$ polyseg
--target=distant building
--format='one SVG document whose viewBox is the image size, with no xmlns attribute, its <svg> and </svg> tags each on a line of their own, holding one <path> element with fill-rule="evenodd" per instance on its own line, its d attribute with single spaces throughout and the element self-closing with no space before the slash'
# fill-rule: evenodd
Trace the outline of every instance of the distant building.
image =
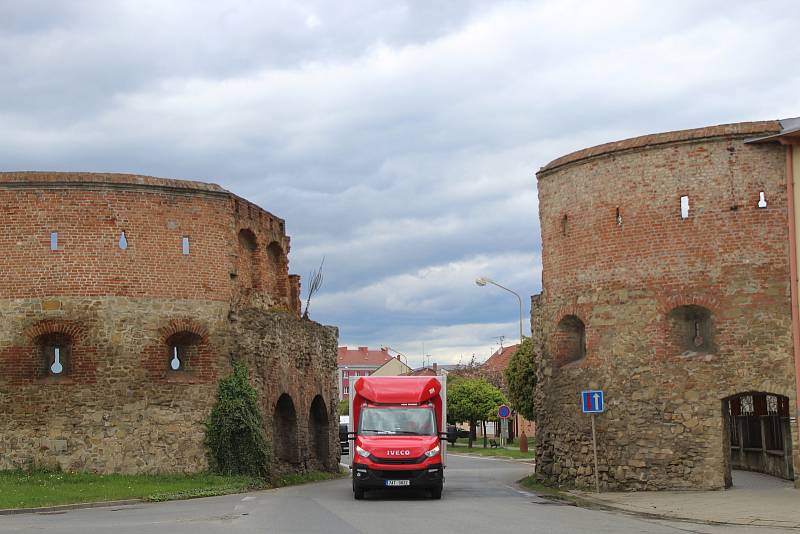
<svg viewBox="0 0 800 534">
<path fill-rule="evenodd" d="M 519 343 L 505 347 L 501 347 L 494 353 L 483 363 L 482 367 L 485 371 L 498 373 L 502 374 L 508 366 L 511 358 L 519 347 Z"/>
<path fill-rule="evenodd" d="M 443 367 L 438 366 L 437 363 L 433 363 L 431 366 L 427 366 L 414 369 L 408 372 L 404 373 L 407 376 L 445 376 L 448 374 L 448 370 Z"/>
<path fill-rule="evenodd" d="M 401 356 L 397 355 L 389 360 L 370 374 L 374 376 L 402 376 L 413 370 L 406 363 L 401 360 Z"/>
<path fill-rule="evenodd" d="M 367 347 L 360 347 L 353 349 L 344 346 L 337 349 L 337 360 L 338 380 L 340 385 L 339 398 L 344 399 L 349 398 L 349 378 L 352 376 L 368 376 L 391 360 L 395 360 L 388 352 L 388 348 L 381 348 L 377 350 L 372 350 Z"/>
</svg>

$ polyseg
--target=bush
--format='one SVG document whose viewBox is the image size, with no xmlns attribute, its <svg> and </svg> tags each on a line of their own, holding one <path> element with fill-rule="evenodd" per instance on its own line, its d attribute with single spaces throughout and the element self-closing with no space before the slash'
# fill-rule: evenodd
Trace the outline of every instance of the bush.
<svg viewBox="0 0 800 534">
<path fill-rule="evenodd" d="M 234 362 L 232 374 L 219 382 L 217 402 L 206 422 L 206 444 L 212 469 L 220 474 L 229 475 L 243 475 L 261 478 L 269 478 L 270 448 L 266 440 L 263 428 L 263 419 L 258 407 L 256 390 L 249 384 L 247 368 L 242 363 Z"/>
</svg>

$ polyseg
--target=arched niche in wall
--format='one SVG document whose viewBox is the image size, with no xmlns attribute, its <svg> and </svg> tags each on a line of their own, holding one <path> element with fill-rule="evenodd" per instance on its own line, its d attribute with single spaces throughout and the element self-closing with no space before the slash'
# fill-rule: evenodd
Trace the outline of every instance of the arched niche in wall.
<svg viewBox="0 0 800 534">
<path fill-rule="evenodd" d="M 313 398 L 310 409 L 308 429 L 309 449 L 315 459 L 323 465 L 327 467 L 329 452 L 329 438 L 330 424 L 326 406 L 322 397 L 318 395 Z"/>
<path fill-rule="evenodd" d="M 40 362 L 40 370 L 38 374 L 40 378 L 49 377 L 57 378 L 70 376 L 72 369 L 72 363 L 71 359 L 73 342 L 72 337 L 67 334 L 58 332 L 43 334 L 36 339 L 36 344 L 39 352 Z"/>
<path fill-rule="evenodd" d="M 241 229 L 238 234 L 238 250 L 237 281 L 239 286 L 244 289 L 250 289 L 259 287 L 258 250 L 258 243 L 255 235 L 250 229 Z"/>
<path fill-rule="evenodd" d="M 278 398 L 273 415 L 273 445 L 275 452 L 275 456 L 281 461 L 292 464 L 298 464 L 300 459 L 297 435 L 297 416 L 294 404 L 290 395 L 284 393 Z"/>
<path fill-rule="evenodd" d="M 586 355 L 586 339 L 585 326 L 582 320 L 574 315 L 565 315 L 558 323 L 555 334 L 555 350 L 557 365 L 563 365 L 582 360 Z"/>
<path fill-rule="evenodd" d="M 689 356 L 699 353 L 708 354 L 717 353 L 717 348 L 715 341 L 715 327 L 712 312 L 706 308 L 698 305 L 682 305 L 674 308 L 666 315 L 669 327 L 669 337 L 668 342 L 672 349 L 671 352 Z"/>
<path fill-rule="evenodd" d="M 278 299 L 285 296 L 288 289 L 285 271 L 286 258 L 284 250 L 277 241 L 272 241 L 267 248 L 267 256 L 270 282 L 271 281 L 269 290 L 272 296 Z"/>
<path fill-rule="evenodd" d="M 199 362 L 199 346 L 202 340 L 200 336 L 192 332 L 184 331 L 172 334 L 166 341 L 165 366 L 172 372 L 191 371 L 196 367 Z"/>
</svg>

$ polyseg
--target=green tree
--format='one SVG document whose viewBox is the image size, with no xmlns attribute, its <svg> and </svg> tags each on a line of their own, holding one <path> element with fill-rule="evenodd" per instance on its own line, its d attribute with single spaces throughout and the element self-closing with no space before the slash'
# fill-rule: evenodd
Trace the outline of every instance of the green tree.
<svg viewBox="0 0 800 534">
<path fill-rule="evenodd" d="M 507 402 L 500 390 L 483 379 L 479 378 L 461 378 L 455 382 L 449 385 L 447 395 L 447 407 L 448 419 L 453 422 L 468 422 L 470 426 L 469 446 L 471 449 L 475 434 L 475 428 L 478 421 L 496 420 L 497 416 L 497 410 L 500 405 Z"/>
<path fill-rule="evenodd" d="M 505 380 L 512 407 L 526 419 L 531 420 L 535 419 L 534 393 L 536 382 L 536 371 L 534 361 L 532 338 L 525 338 L 518 349 L 512 356 L 508 366 L 505 371 Z"/>
<path fill-rule="evenodd" d="M 340 416 L 344 416 L 349 415 L 349 403 L 348 399 L 343 399 L 339 401 L 339 407 L 338 405 L 339 414 Z"/>
<path fill-rule="evenodd" d="M 222 474 L 239 474 L 263 478 L 269 478 L 270 450 L 264 434 L 262 416 L 258 408 L 256 391 L 249 382 L 247 366 L 234 361 L 233 373 L 219 382 L 217 402 L 205 424 L 206 428 L 206 437 L 205 442 L 209 452 L 210 462 L 213 470 Z"/>
</svg>

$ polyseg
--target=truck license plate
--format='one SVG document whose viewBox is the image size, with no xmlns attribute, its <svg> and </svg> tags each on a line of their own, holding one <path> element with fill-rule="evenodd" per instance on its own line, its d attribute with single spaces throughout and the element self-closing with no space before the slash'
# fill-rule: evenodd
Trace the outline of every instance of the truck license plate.
<svg viewBox="0 0 800 534">
<path fill-rule="evenodd" d="M 386 486 L 409 486 L 410 484 L 410 480 L 386 480 L 385 482 Z"/>
</svg>

